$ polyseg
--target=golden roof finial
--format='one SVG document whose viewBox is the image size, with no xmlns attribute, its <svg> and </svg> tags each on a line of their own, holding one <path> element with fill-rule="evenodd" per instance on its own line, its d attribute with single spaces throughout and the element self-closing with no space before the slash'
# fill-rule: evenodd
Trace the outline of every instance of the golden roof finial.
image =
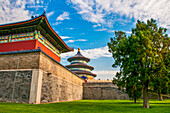
<svg viewBox="0 0 170 113">
<path fill-rule="evenodd" d="M 78 48 L 79 53 L 80 52 L 80 48 Z"/>
</svg>

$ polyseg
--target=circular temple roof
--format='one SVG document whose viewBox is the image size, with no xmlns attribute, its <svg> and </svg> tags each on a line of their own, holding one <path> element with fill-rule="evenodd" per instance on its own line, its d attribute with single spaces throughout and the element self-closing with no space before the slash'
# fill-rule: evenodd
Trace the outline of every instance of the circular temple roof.
<svg viewBox="0 0 170 113">
<path fill-rule="evenodd" d="M 68 58 L 69 63 L 70 62 L 74 60 L 84 60 L 88 62 L 90 61 L 90 59 L 86 57 L 83 56 L 80 52 L 80 48 L 78 48 L 78 51 L 76 55 L 72 57 Z"/>
<path fill-rule="evenodd" d="M 93 67 L 86 64 L 86 63 L 81 62 L 77 61 L 79 62 L 73 62 L 69 65 L 65 66 L 69 69 L 70 68 L 86 68 L 91 70 L 95 69 Z M 78 51 L 76 55 L 72 57 L 68 58 L 69 63 L 70 62 L 76 60 L 82 60 L 88 62 L 90 61 L 90 59 L 86 57 L 83 56 L 80 52 L 80 48 L 78 48 Z M 74 70 L 70 70 L 73 72 L 77 74 L 83 74 L 95 77 L 98 75 L 92 73 L 91 71 L 81 70 L 76 69 Z"/>
<path fill-rule="evenodd" d="M 77 74 L 83 74 L 90 75 L 96 77 L 97 75 L 92 73 L 88 71 L 83 71 L 85 70 L 81 71 L 83 70 L 73 70 L 71 71 Z"/>
<path fill-rule="evenodd" d="M 72 63 L 74 64 L 66 65 L 67 68 L 78 67 L 89 68 L 87 69 L 93 70 L 95 68 L 93 67 L 83 63 Z"/>
</svg>

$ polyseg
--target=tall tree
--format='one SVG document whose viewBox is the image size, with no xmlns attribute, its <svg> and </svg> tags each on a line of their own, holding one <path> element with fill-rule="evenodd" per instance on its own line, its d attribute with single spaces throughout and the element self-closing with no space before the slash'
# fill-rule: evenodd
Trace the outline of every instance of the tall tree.
<svg viewBox="0 0 170 113">
<path fill-rule="evenodd" d="M 135 67 L 138 60 L 133 60 L 136 56 L 134 55 L 135 51 L 132 47 L 136 43 L 131 43 L 135 41 L 136 40 L 128 40 L 124 32 L 120 31 L 116 32 L 115 33 L 115 38 L 113 39 L 111 39 L 111 43 L 108 43 L 109 47 L 111 48 L 113 48 L 109 51 L 113 53 L 113 57 L 115 60 L 115 64 L 114 62 L 113 67 L 120 66 L 120 73 L 119 71 L 116 75 L 116 78 L 113 82 L 117 84 L 120 89 L 124 90 L 124 88 L 126 89 L 125 91 L 128 95 L 129 97 L 133 99 L 136 104 L 136 100 L 141 97 L 141 84 L 138 80 L 138 69 L 136 68 Z M 132 53 L 130 54 L 129 54 L 130 52 Z M 132 52 L 130 51 L 134 51 Z"/>
<path fill-rule="evenodd" d="M 118 86 L 123 89 L 124 88 L 132 94 L 134 89 L 139 89 L 135 91 L 141 92 L 139 91 L 142 90 L 143 94 L 143 107 L 145 108 L 149 108 L 148 91 L 149 86 L 152 81 L 153 83 L 153 79 L 156 80 L 160 80 L 162 75 L 160 72 L 167 72 L 165 66 L 166 68 L 161 52 L 159 51 L 164 49 L 159 49 L 162 47 L 163 41 L 164 40 L 169 38 L 165 33 L 165 29 L 157 27 L 156 22 L 156 21 L 152 19 L 147 21 L 147 23 L 139 21 L 137 21 L 136 28 L 132 29 L 132 33 L 128 38 L 123 32 L 119 31 L 120 32 L 115 32 L 115 35 L 114 40 L 112 37 L 110 43 L 108 43 L 109 49 L 109 50 L 112 54 L 115 61 L 113 65 L 113 67 L 121 66 L 120 67 L 120 72 L 116 74 L 117 82 Z M 169 49 L 165 43 L 164 45 L 166 49 L 163 50 L 168 51 L 169 51 Z M 159 73 L 158 71 L 155 70 L 159 70 Z M 166 73 L 165 76 L 167 76 Z M 128 89 L 131 88 L 131 90 Z M 158 73 L 160 74 L 155 74 Z"/>
<path fill-rule="evenodd" d="M 160 28 L 158 28 L 155 20 L 151 19 L 152 20 L 147 22 L 147 23 L 149 26 L 151 33 L 152 38 L 153 36 L 152 43 L 152 47 L 155 54 L 155 59 L 156 59 L 154 63 L 156 63 L 155 64 L 152 70 L 153 70 L 153 72 L 154 90 L 157 91 L 158 95 L 158 100 L 163 100 L 162 93 L 163 93 L 162 90 L 167 89 L 168 89 L 168 83 L 170 82 L 169 77 L 169 73 L 168 71 L 170 67 L 168 66 L 170 62 L 169 61 L 170 56 L 167 55 L 170 55 L 169 51 L 170 45 L 170 39 L 166 33 L 167 29 L 165 28 L 158 27 Z"/>
</svg>

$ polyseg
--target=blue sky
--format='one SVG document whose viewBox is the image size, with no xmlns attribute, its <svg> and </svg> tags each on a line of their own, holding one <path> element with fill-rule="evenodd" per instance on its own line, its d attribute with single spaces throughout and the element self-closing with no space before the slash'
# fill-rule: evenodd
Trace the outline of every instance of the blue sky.
<svg viewBox="0 0 170 113">
<path fill-rule="evenodd" d="M 112 36 L 114 38 L 114 31 L 120 30 L 126 32 L 128 36 L 131 32 L 131 29 L 135 27 L 136 20 L 146 21 L 148 19 L 153 18 L 157 20 L 158 26 L 162 27 L 166 27 L 168 30 L 167 34 L 170 34 L 170 13 L 170 1 L 168 0 L 115 0 L 0 0 L 0 24 L 15 22 L 30 19 L 32 15 L 37 16 L 41 15 L 45 9 L 48 20 L 52 27 L 66 43 L 68 46 L 73 47 L 76 51 L 62 54 L 62 64 L 66 65 L 70 63 L 66 60 L 77 53 L 77 48 L 81 47 L 81 53 L 85 56 L 91 59 L 89 64 L 95 68 L 93 72 L 99 76 L 95 79 L 112 79 L 118 70 L 111 67 L 114 61 L 108 51 L 107 44 Z"/>
</svg>

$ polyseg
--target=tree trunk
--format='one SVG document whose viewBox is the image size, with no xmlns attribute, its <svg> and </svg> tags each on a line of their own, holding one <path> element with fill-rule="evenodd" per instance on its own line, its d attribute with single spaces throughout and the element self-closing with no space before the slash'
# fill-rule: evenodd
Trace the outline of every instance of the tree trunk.
<svg viewBox="0 0 170 113">
<path fill-rule="evenodd" d="M 158 99 L 159 101 L 163 101 L 163 96 L 162 98 L 161 90 L 158 90 Z"/>
<path fill-rule="evenodd" d="M 145 87 L 144 85 L 143 92 L 143 108 L 149 108 L 149 104 L 148 95 L 148 85 L 146 85 Z"/>
<path fill-rule="evenodd" d="M 136 98 L 134 98 L 134 101 L 136 105 Z"/>
</svg>

